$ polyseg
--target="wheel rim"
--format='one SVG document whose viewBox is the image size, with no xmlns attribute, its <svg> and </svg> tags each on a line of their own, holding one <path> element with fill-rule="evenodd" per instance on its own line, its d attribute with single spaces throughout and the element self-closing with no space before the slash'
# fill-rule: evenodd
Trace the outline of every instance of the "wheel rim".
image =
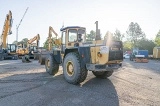
<svg viewBox="0 0 160 106">
<path fill-rule="evenodd" d="M 49 70 L 50 66 L 50 60 L 47 60 L 47 67 Z"/>
<path fill-rule="evenodd" d="M 68 75 L 71 76 L 74 74 L 74 70 L 73 63 L 70 61 L 68 61 L 66 66 L 67 72 Z"/>
</svg>

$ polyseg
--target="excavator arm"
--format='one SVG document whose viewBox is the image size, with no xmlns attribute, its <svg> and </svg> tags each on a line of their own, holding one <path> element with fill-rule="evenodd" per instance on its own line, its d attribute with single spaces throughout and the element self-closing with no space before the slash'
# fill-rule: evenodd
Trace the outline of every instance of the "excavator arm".
<svg viewBox="0 0 160 106">
<path fill-rule="evenodd" d="M 51 26 L 49 26 L 49 30 L 48 43 L 48 50 L 51 50 L 52 49 L 52 45 L 55 44 L 56 45 L 60 45 L 61 41 L 61 39 L 58 39 L 58 35 L 55 31 Z M 52 33 L 57 37 L 55 37 L 53 39 Z"/>
<path fill-rule="evenodd" d="M 49 37 L 52 37 L 52 31 L 55 35 L 57 39 L 58 34 L 55 32 L 55 31 L 50 25 L 49 27 Z"/>
<path fill-rule="evenodd" d="M 1 38 L 0 44 L 1 48 L 2 48 L 6 49 L 7 47 L 7 36 L 11 34 L 12 32 L 11 33 L 12 22 L 13 24 L 12 17 L 12 13 L 10 10 L 9 12 L 6 16 L 6 17 L 3 28 L 1 37 L 0 40 Z"/>
<path fill-rule="evenodd" d="M 27 46 L 28 48 L 30 44 L 31 45 L 35 40 L 36 42 L 36 46 L 39 47 L 39 45 L 40 35 L 38 33 L 37 35 L 29 40 L 28 39 Z"/>
</svg>

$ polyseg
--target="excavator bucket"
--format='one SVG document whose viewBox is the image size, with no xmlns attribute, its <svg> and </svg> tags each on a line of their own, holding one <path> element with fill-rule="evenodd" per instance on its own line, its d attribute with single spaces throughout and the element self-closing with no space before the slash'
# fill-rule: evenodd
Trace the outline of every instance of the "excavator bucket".
<svg viewBox="0 0 160 106">
<path fill-rule="evenodd" d="M 28 55 L 26 55 L 22 57 L 22 61 L 23 63 L 27 63 L 31 62 Z"/>
</svg>

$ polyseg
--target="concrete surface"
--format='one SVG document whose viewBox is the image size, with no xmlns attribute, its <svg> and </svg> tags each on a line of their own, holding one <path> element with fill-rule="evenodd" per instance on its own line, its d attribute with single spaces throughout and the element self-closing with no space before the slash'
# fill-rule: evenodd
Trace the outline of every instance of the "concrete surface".
<svg viewBox="0 0 160 106">
<path fill-rule="evenodd" d="M 45 67 L 41 65 L 36 61 L 32 61 L 31 63 L 22 63 L 21 60 L 15 60 L 9 61 L 11 60 L 0 61 L 0 106 L 160 106 L 160 61 L 149 60 L 149 63 L 135 63 L 128 60 L 130 59 L 125 59 L 123 63 L 123 67 L 120 69 L 114 72 L 112 76 L 107 79 L 97 79 L 90 71 L 85 81 L 79 85 L 74 85 L 67 83 L 63 77 L 62 71 L 62 67 L 60 67 L 59 73 L 54 76 L 48 75 L 45 71 Z"/>
</svg>

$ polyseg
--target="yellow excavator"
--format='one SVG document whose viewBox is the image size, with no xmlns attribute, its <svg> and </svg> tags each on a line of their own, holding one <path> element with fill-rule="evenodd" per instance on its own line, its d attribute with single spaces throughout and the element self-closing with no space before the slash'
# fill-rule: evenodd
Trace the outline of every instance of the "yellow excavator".
<svg viewBox="0 0 160 106">
<path fill-rule="evenodd" d="M 35 54 L 39 53 L 38 52 L 39 44 L 40 36 L 38 33 L 36 36 L 31 39 L 27 42 L 27 46 L 29 51 L 29 53 L 28 53 L 30 58 L 35 58 Z M 34 43 L 32 42 L 36 41 L 36 43 Z M 37 56 L 36 55 L 36 57 L 37 57 Z"/>
<path fill-rule="evenodd" d="M 10 10 L 9 12 L 6 16 L 6 17 L 3 28 L 2 33 L 2 35 L 0 37 L 0 60 L 9 59 L 18 59 L 18 57 L 16 53 L 16 47 L 18 47 L 14 44 L 9 44 L 7 43 L 7 39 L 8 35 L 12 34 L 12 31 L 11 30 L 13 21 L 12 18 L 12 13 Z"/>
<path fill-rule="evenodd" d="M 17 47 L 16 53 L 17 53 L 19 58 L 23 58 L 21 57 L 25 55 L 29 53 L 28 52 L 27 46 L 25 49 L 23 42 L 21 45 L 20 43 Z"/>
<path fill-rule="evenodd" d="M 25 48 L 23 44 L 18 45 L 18 48 L 17 51 L 16 50 L 17 53 L 19 58 L 20 57 L 26 55 L 30 53 L 31 55 L 30 55 L 31 58 L 33 58 L 33 52 L 36 52 L 37 48 L 39 47 L 39 40 L 40 40 L 40 35 L 38 34 L 35 36 L 34 37 L 27 41 L 27 47 Z M 33 43 L 34 41 L 36 41 L 36 43 Z M 32 53 L 31 53 L 32 52 Z"/>
<path fill-rule="evenodd" d="M 38 34 L 32 38 L 29 40 L 28 40 L 27 44 L 27 48 L 26 48 L 19 50 L 19 53 L 23 54 L 22 61 L 23 62 L 27 62 L 27 60 L 29 60 L 31 58 L 37 59 L 39 54 L 38 51 L 39 45 L 40 35 Z M 36 41 L 36 43 L 32 43 L 35 41 Z"/>
</svg>

